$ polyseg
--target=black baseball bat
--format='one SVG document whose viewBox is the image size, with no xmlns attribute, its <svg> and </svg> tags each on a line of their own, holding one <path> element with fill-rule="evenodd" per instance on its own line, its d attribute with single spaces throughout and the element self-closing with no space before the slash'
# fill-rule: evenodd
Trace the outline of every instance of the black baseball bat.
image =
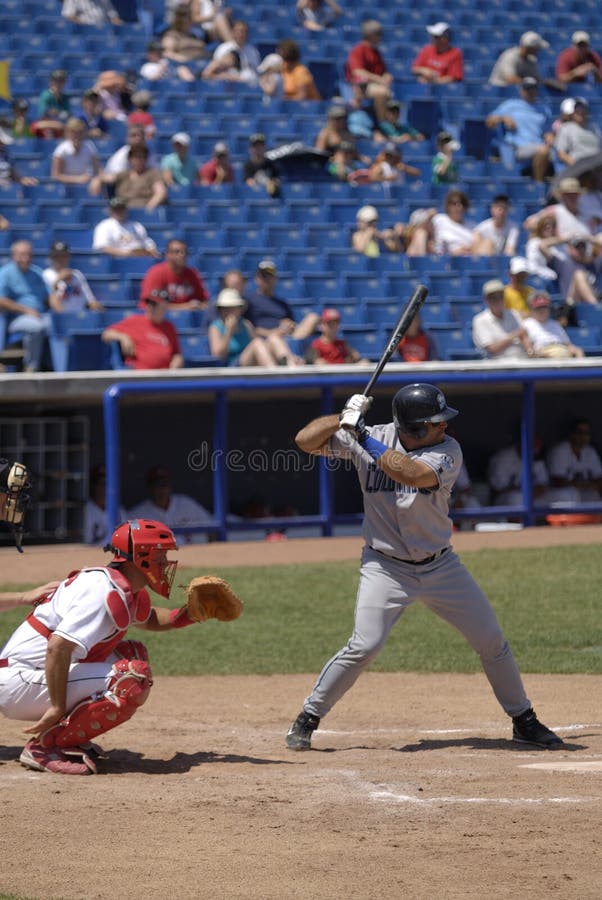
<svg viewBox="0 0 602 900">
<path fill-rule="evenodd" d="M 397 348 L 400 340 L 407 331 L 410 324 L 425 302 L 428 295 L 428 288 L 424 285 L 420 283 L 415 289 L 407 304 L 403 310 L 397 323 L 375 369 L 363 392 L 364 395 L 368 396 L 384 368 Z"/>
</svg>

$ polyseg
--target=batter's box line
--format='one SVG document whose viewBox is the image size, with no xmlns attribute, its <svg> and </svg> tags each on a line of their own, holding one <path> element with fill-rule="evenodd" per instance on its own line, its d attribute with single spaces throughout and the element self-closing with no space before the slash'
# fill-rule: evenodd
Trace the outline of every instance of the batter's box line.
<svg viewBox="0 0 602 900">
<path fill-rule="evenodd" d="M 370 799 L 379 802 L 384 802 L 413 805 L 428 806 L 445 804 L 450 805 L 498 805 L 517 806 L 522 805 L 569 804 L 573 805 L 579 803 L 596 802 L 594 797 L 583 797 L 579 798 L 573 797 L 531 798 L 483 798 L 469 797 L 465 798 L 444 796 L 425 798 L 419 798 L 403 794 L 398 794 L 388 791 L 377 791 L 370 793 Z"/>
</svg>

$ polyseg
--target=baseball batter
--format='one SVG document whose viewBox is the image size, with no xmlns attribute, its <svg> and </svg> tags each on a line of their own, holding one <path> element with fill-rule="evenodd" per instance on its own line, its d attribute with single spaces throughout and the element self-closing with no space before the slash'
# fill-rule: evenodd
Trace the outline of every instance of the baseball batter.
<svg viewBox="0 0 602 900">
<path fill-rule="evenodd" d="M 90 740 L 130 719 L 147 698 L 153 682 L 146 648 L 138 641 L 124 640 L 130 624 L 151 631 L 162 631 L 193 624 L 186 606 L 176 610 L 152 606 L 147 587 L 168 598 L 178 562 L 166 558 L 169 551 L 177 548 L 173 533 L 159 521 L 131 520 L 117 527 L 107 548 L 114 554 L 110 564 L 72 572 L 65 581 L 44 586 L 26 597 L 38 603 L 0 651 L 0 710 L 8 718 L 35 722 L 24 731 L 32 736 L 21 753 L 20 761 L 26 768 L 68 775 L 86 775 L 96 772 L 95 758 L 101 750 Z"/>
<path fill-rule="evenodd" d="M 402 388 L 393 398 L 393 423 L 366 428 L 363 417 L 372 399 L 360 394 L 350 397 L 341 414 L 314 419 L 295 437 L 299 447 L 308 453 L 350 459 L 357 469 L 364 502 L 363 550 L 353 633 L 347 644 L 326 663 L 300 713 L 287 733 L 286 744 L 292 750 L 310 750 L 312 734 L 321 720 L 353 684 L 382 648 L 390 631 L 407 607 L 419 600 L 460 631 L 480 657 L 482 666 L 500 705 L 513 721 L 513 739 L 553 750 L 563 745 L 562 739 L 540 723 L 527 699 L 518 667 L 487 598 L 449 545 L 453 526 L 448 516 L 449 495 L 462 465 L 462 451 L 457 441 L 446 434 L 447 423 L 458 411 L 447 406 L 443 393 L 432 384 L 413 384 Z"/>
</svg>

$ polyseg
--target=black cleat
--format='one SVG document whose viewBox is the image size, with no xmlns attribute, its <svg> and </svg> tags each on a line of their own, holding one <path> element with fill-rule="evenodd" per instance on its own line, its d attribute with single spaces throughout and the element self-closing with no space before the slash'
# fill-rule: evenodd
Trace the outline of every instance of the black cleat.
<svg viewBox="0 0 602 900">
<path fill-rule="evenodd" d="M 320 721 L 319 717 L 302 711 L 298 716 L 291 726 L 286 736 L 287 748 L 298 751 L 311 749 L 311 739 L 313 731 L 318 728 Z"/>
<path fill-rule="evenodd" d="M 513 740 L 518 742 L 532 744 L 547 749 L 553 750 L 560 749 L 564 744 L 563 740 L 540 722 L 532 708 L 527 710 L 519 716 L 513 718 Z"/>
</svg>

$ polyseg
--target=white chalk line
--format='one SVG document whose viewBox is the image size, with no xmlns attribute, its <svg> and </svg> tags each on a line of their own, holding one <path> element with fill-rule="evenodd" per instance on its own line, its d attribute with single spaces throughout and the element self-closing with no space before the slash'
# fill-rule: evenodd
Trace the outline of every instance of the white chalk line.
<svg viewBox="0 0 602 900">
<path fill-rule="evenodd" d="M 512 798 L 494 797 L 490 798 L 474 797 L 459 797 L 441 796 L 426 798 L 420 798 L 405 794 L 398 794 L 391 791 L 372 791 L 369 798 L 375 801 L 422 806 L 427 806 L 447 804 L 452 805 L 498 805 L 517 806 L 521 805 L 572 804 L 594 802 L 597 798 L 589 797 L 546 797 L 532 798 L 526 797 Z"/>
<path fill-rule="evenodd" d="M 414 729 L 408 726 L 405 728 L 374 728 L 345 730 L 320 728 L 319 733 L 324 735 L 341 736 L 352 736 L 355 734 L 387 734 L 396 735 L 408 732 L 418 735 L 438 735 L 467 734 L 474 735 L 476 730 L 483 726 L 478 725 L 472 728 L 425 729 L 418 728 Z M 549 726 L 556 732 L 569 732 L 577 730 L 582 730 L 594 728 L 602 728 L 602 723 L 575 723 L 567 725 Z"/>
<path fill-rule="evenodd" d="M 564 772 L 575 772 L 579 773 L 602 772 L 602 760 L 584 761 L 557 761 L 536 763 L 524 764 L 518 767 L 525 768 L 551 771 Z"/>
</svg>

